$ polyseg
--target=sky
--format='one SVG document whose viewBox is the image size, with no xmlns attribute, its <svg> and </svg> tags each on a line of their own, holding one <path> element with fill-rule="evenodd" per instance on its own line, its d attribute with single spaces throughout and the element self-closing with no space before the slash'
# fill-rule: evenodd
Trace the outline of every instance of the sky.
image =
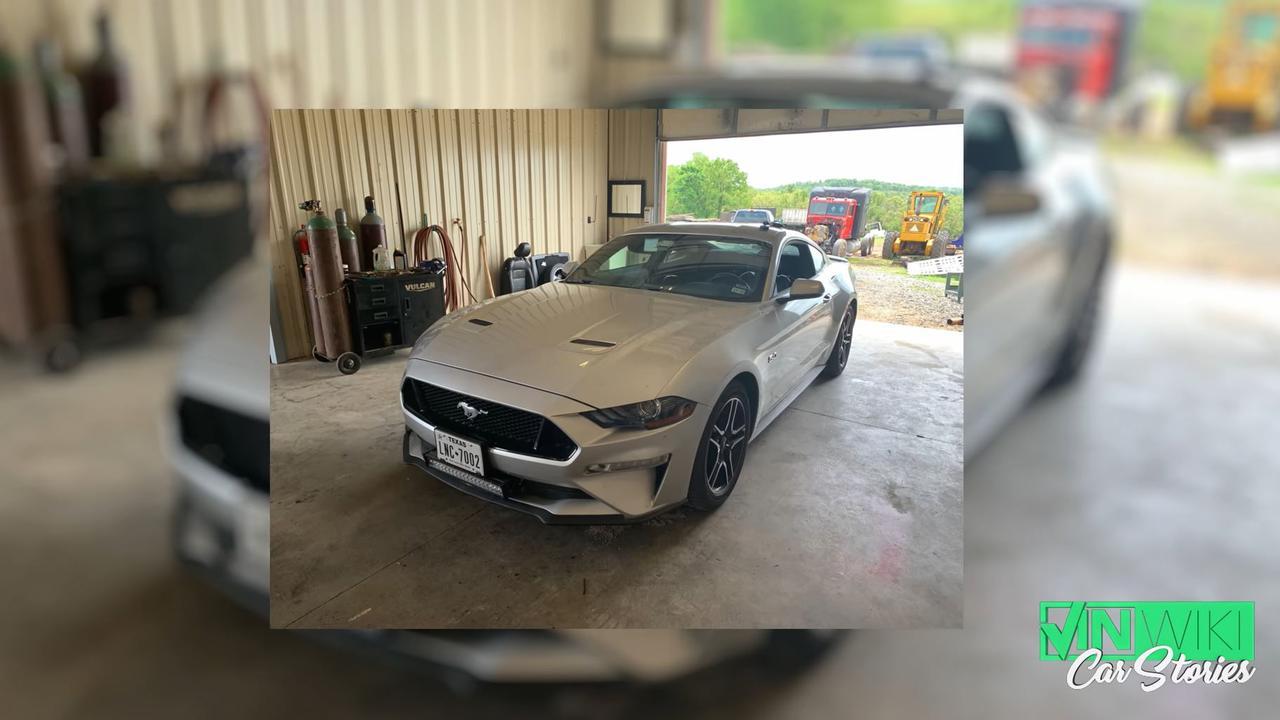
<svg viewBox="0 0 1280 720">
<path fill-rule="evenodd" d="M 667 164 L 675 165 L 687 162 L 695 152 L 732 159 L 747 173 L 749 185 L 756 188 L 767 188 L 792 182 L 820 180 L 831 178 L 849 178 L 919 185 L 958 187 L 963 186 L 963 126 L 948 125 L 810 133 L 708 140 L 673 141 L 667 144 Z"/>
</svg>

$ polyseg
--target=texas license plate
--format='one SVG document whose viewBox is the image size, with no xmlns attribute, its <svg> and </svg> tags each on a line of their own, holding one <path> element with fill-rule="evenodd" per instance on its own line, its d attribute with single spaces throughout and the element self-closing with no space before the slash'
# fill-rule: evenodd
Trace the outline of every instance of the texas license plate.
<svg viewBox="0 0 1280 720">
<path fill-rule="evenodd" d="M 481 447 L 477 442 L 466 440 L 438 430 L 435 433 L 437 454 L 440 460 L 454 466 L 477 475 L 484 476 L 484 468 Z"/>
</svg>

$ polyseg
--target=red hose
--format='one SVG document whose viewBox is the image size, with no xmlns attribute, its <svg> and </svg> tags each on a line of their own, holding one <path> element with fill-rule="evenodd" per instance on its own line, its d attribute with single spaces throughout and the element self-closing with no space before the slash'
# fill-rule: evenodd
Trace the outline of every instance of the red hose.
<svg viewBox="0 0 1280 720">
<path fill-rule="evenodd" d="M 462 306 L 465 299 L 461 293 L 464 289 L 474 302 L 475 298 L 470 289 L 464 274 L 461 270 L 457 255 L 454 250 L 453 244 L 444 228 L 435 223 L 419 230 L 414 236 L 412 249 L 413 265 L 418 266 L 427 260 L 427 248 L 432 234 L 439 235 L 446 264 L 446 283 L 445 290 L 446 312 L 450 312 Z"/>
</svg>

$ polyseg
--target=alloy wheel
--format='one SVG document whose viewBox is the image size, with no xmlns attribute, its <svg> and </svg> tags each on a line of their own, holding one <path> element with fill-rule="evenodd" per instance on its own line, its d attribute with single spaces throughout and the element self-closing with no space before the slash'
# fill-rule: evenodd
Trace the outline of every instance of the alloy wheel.
<svg viewBox="0 0 1280 720">
<path fill-rule="evenodd" d="M 843 367 L 847 362 L 851 345 L 852 323 L 852 319 L 850 314 L 846 313 L 840 331 L 838 342 L 838 362 L 840 367 Z"/>
<path fill-rule="evenodd" d="M 705 475 L 708 489 L 715 496 L 723 495 L 729 490 L 745 456 L 748 425 L 747 409 L 740 397 L 731 397 L 721 408 L 713 424 L 707 441 L 708 445 L 706 454 Z"/>
</svg>

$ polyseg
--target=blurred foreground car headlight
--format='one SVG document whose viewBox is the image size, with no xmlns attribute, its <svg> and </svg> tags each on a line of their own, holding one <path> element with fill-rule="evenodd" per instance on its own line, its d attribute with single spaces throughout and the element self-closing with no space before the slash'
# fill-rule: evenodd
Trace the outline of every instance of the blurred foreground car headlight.
<svg viewBox="0 0 1280 720">
<path fill-rule="evenodd" d="M 611 428 L 656 429 L 674 424 L 692 415 L 696 405 L 694 401 L 674 396 L 668 396 L 652 400 L 583 413 L 586 417 L 602 427 Z"/>
</svg>

